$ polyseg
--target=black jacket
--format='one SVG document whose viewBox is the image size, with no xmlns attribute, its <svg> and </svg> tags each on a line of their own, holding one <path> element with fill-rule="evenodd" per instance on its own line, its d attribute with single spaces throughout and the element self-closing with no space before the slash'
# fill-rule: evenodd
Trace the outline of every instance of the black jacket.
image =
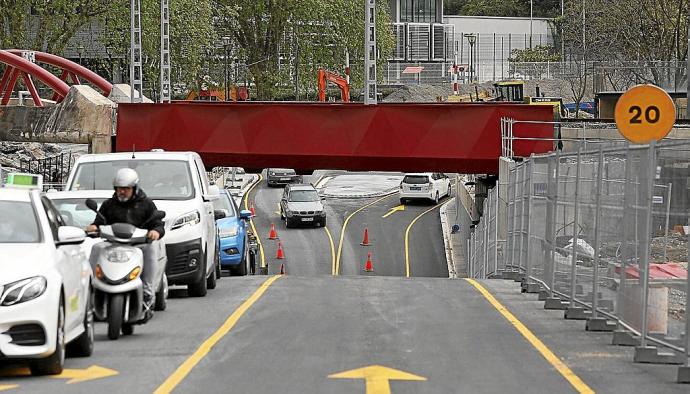
<svg viewBox="0 0 690 394">
<path fill-rule="evenodd" d="M 121 223 L 128 223 L 140 228 L 157 231 L 162 238 L 165 232 L 163 220 L 152 220 L 143 225 L 152 215 L 157 209 L 153 201 L 147 197 L 143 190 L 138 188 L 133 198 L 128 201 L 123 203 L 118 200 L 115 194 L 109 199 L 103 202 L 99 211 L 105 218 L 108 223 L 104 223 L 103 219 L 98 214 L 93 224 L 98 225 Z"/>
</svg>

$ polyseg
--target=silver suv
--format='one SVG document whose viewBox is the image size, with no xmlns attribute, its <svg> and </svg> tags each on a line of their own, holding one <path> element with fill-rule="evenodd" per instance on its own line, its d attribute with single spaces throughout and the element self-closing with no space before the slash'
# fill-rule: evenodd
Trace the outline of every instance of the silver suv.
<svg viewBox="0 0 690 394">
<path fill-rule="evenodd" d="M 293 185 L 286 185 L 284 191 L 280 204 L 280 208 L 281 220 L 284 220 L 287 228 L 295 226 L 299 224 L 311 224 L 324 227 L 326 226 L 326 216 L 322 202 L 323 198 L 320 197 L 314 186 L 307 184 L 295 184 Z"/>
</svg>

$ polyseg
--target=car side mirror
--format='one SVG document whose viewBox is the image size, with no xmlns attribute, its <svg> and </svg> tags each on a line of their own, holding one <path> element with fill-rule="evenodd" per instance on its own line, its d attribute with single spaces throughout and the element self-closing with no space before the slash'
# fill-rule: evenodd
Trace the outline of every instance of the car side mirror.
<svg viewBox="0 0 690 394">
<path fill-rule="evenodd" d="M 243 210 L 241 211 L 240 212 L 240 218 L 244 220 L 250 220 L 251 216 L 252 216 L 251 211 L 247 210 Z"/>
<path fill-rule="evenodd" d="M 69 226 L 62 226 L 58 228 L 58 239 L 56 243 L 57 246 L 68 245 L 77 245 L 83 243 L 86 237 L 85 231 L 77 227 Z"/>
<path fill-rule="evenodd" d="M 226 212 L 223 210 L 214 210 L 214 219 L 217 220 L 223 219 L 227 217 Z"/>
<path fill-rule="evenodd" d="M 98 210 L 97 204 L 94 200 L 90 199 L 88 199 L 85 201 L 85 205 L 91 210 L 95 212 L 99 211 Z"/>
</svg>

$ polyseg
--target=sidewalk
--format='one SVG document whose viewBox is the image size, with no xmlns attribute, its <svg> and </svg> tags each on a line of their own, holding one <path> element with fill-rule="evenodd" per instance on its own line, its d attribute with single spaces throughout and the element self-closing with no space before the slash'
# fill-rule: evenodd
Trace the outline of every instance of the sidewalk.
<svg viewBox="0 0 690 394">
<path fill-rule="evenodd" d="M 444 236 L 444 243 L 446 246 L 446 255 L 448 259 L 449 269 L 449 277 L 453 277 L 462 278 L 467 277 L 467 266 L 466 262 L 467 244 L 470 232 L 470 227 L 472 223 L 470 216 L 467 210 L 462 204 L 458 204 L 457 198 L 453 198 L 441 208 L 440 212 L 442 225 Z M 452 225 L 458 225 L 459 229 L 456 233 L 451 233 Z"/>
</svg>

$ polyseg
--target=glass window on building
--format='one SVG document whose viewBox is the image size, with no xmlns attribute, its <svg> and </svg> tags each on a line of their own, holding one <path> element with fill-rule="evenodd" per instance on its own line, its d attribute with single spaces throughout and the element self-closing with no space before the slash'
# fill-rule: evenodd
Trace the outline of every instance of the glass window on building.
<svg viewBox="0 0 690 394">
<path fill-rule="evenodd" d="M 400 22 L 411 22 L 432 23 L 436 21 L 436 0 L 400 0 Z"/>
</svg>

